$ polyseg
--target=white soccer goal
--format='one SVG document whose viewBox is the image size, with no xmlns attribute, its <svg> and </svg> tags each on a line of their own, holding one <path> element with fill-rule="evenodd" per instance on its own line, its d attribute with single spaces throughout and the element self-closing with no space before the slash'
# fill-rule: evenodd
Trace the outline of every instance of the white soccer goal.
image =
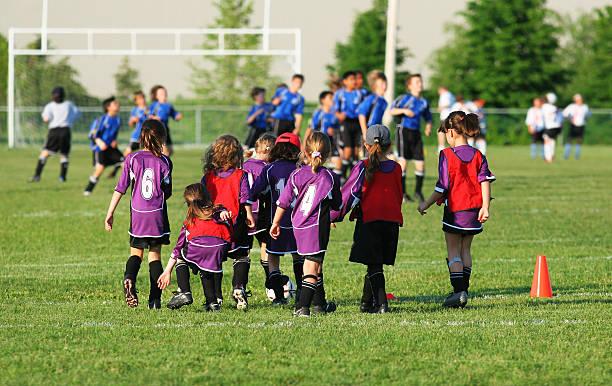
<svg viewBox="0 0 612 386">
<path fill-rule="evenodd" d="M 202 29 L 180 28 L 173 29 L 101 28 L 47 28 L 48 0 L 42 0 L 42 22 L 40 28 L 10 28 L 8 35 L 8 73 L 7 118 L 8 146 L 12 148 L 18 144 L 19 118 L 21 112 L 30 112 L 40 106 L 16 106 L 15 61 L 16 57 L 23 56 L 88 57 L 115 56 L 201 57 L 212 56 L 267 56 L 287 58 L 293 72 L 301 72 L 302 61 L 301 30 L 296 28 L 290 29 L 275 29 L 269 27 L 270 13 L 270 0 L 265 0 L 263 28 Z M 237 35 L 252 35 L 259 36 L 260 46 L 254 49 L 236 49 L 226 48 L 226 41 Z M 141 42 L 152 36 L 168 43 L 162 46 L 150 47 Z M 23 47 L 23 42 L 37 36 L 41 39 L 40 48 Z M 217 46 L 210 49 L 202 49 L 200 45 L 206 38 L 216 37 Z M 289 42 L 289 48 L 275 48 L 271 41 L 271 36 Z M 71 44 L 55 47 L 56 41 L 69 40 Z M 50 38 L 56 38 L 53 47 L 49 45 Z M 110 38 L 112 42 L 111 47 L 107 46 Z M 106 41 L 105 45 L 99 41 Z"/>
</svg>

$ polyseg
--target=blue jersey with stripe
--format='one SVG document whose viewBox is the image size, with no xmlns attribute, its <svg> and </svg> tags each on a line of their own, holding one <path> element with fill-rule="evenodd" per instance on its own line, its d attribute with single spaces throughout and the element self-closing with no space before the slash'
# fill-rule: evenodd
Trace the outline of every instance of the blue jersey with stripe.
<svg viewBox="0 0 612 386">
<path fill-rule="evenodd" d="M 265 110 L 257 116 L 253 122 L 251 122 L 250 126 L 260 129 L 263 129 L 267 128 L 267 119 L 275 106 L 270 103 L 266 102 L 260 105 L 254 104 L 249 111 L 247 116 L 247 120 L 258 111 L 261 109 Z"/>
<path fill-rule="evenodd" d="M 335 129 L 339 129 L 340 125 L 338 120 L 333 111 L 327 112 L 323 111 L 323 109 L 319 108 L 313 112 L 311 123 L 311 128 L 315 131 L 320 131 L 324 133 L 329 135 L 329 128 Z"/>
<path fill-rule="evenodd" d="M 334 110 L 337 112 L 345 113 L 347 118 L 354 119 L 358 118 L 357 108 L 363 99 L 363 93 L 359 90 L 349 91 L 343 88 L 336 91 L 334 95 Z"/>
<path fill-rule="evenodd" d="M 168 127 L 168 122 L 170 118 L 174 119 L 178 116 L 179 112 L 175 110 L 172 104 L 168 103 L 161 103 L 155 100 L 149 107 L 149 114 L 156 116 L 163 122 L 166 127 Z"/>
<path fill-rule="evenodd" d="M 405 128 L 416 131 L 420 131 L 420 123 L 421 119 L 428 123 L 432 123 L 432 114 L 431 114 L 428 101 L 422 97 L 417 97 L 410 94 L 402 94 L 392 103 L 392 108 L 409 108 L 414 114 L 413 118 L 402 114 L 401 125 Z"/>
<path fill-rule="evenodd" d="M 303 96 L 299 92 L 293 93 L 287 88 L 279 88 L 275 93 L 274 98 L 280 98 L 280 103 L 277 105 L 275 111 L 271 114 L 272 118 L 280 120 L 294 121 L 296 114 L 302 115 L 304 110 L 304 105 L 305 101 Z"/>
<path fill-rule="evenodd" d="M 100 147 L 96 145 L 95 140 L 100 139 L 108 146 L 110 146 L 112 142 L 116 140 L 121 126 L 121 120 L 119 116 L 120 115 L 112 116 L 105 114 L 104 115 L 94 120 L 90 128 L 89 137 L 91 141 L 90 147 L 96 152 L 100 151 Z"/>
<path fill-rule="evenodd" d="M 388 104 L 384 97 L 375 94 L 371 94 L 358 106 L 358 114 L 361 116 L 365 116 L 367 120 L 367 125 L 368 127 L 374 124 L 381 124 L 382 122 L 383 116 Z"/>
<path fill-rule="evenodd" d="M 130 113 L 130 117 L 137 117 L 138 119 L 135 125 L 130 138 L 130 142 L 138 142 L 139 140 L 143 122 L 147 119 L 147 112 L 146 108 L 143 108 L 136 106 L 132 108 Z"/>
</svg>

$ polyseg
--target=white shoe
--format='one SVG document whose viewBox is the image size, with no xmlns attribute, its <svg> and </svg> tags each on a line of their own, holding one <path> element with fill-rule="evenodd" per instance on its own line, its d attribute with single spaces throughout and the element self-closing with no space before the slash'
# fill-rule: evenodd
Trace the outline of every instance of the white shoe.
<svg viewBox="0 0 612 386">
<path fill-rule="evenodd" d="M 248 307 L 247 295 L 246 294 L 243 288 L 235 288 L 232 295 L 236 303 L 236 309 L 246 311 Z"/>
<path fill-rule="evenodd" d="M 89 195 L 90 197 L 92 193 L 91 191 L 87 191 L 87 190 L 83 192 L 83 196 L 89 197 Z"/>
</svg>

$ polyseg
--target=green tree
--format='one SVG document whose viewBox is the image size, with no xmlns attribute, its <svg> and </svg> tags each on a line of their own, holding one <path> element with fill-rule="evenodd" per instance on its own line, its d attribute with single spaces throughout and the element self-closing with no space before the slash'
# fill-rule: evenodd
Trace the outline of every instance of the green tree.
<svg viewBox="0 0 612 386">
<path fill-rule="evenodd" d="M 128 57 L 124 57 L 117 71 L 114 75 L 116 92 L 117 97 L 123 102 L 129 101 L 133 93 L 143 88 L 139 79 L 139 72 L 130 66 Z"/>
<path fill-rule="evenodd" d="M 335 53 L 335 63 L 327 66 L 327 70 L 332 74 L 339 75 L 348 70 L 361 70 L 366 73 L 376 69 L 380 70 L 384 69 L 386 36 L 386 20 L 387 0 L 374 0 L 372 8 L 357 15 L 353 23 L 353 30 L 346 43 L 336 42 Z M 397 48 L 396 55 L 396 65 L 401 65 L 409 54 L 407 48 Z"/>
<path fill-rule="evenodd" d="M 281 80 L 269 75 L 272 58 L 264 56 L 216 56 L 204 58 L 207 62 L 203 67 L 191 62 L 192 73 L 191 78 L 193 84 L 192 89 L 200 100 L 224 104 L 237 104 L 250 102 L 249 89 L 255 86 L 262 86 L 270 89 Z M 241 28 L 249 26 L 253 8 L 253 0 L 218 0 L 214 4 L 219 13 L 210 28 Z M 225 49 L 254 49 L 260 47 L 261 40 L 259 35 L 227 35 L 225 39 Z M 201 45 L 205 49 L 214 49 L 218 48 L 217 36 L 211 36 Z"/>
<path fill-rule="evenodd" d="M 435 52 L 431 66 L 433 71 L 432 82 L 434 86 L 443 84 L 469 98 L 480 97 L 486 99 L 489 106 L 504 106 L 511 107 L 528 105 L 532 97 L 545 92 L 558 90 L 565 80 L 565 72 L 559 59 L 559 41 L 560 29 L 557 22 L 557 15 L 545 7 L 545 0 L 470 0 L 465 11 L 461 12 L 463 21 L 448 28 L 454 35 L 446 45 Z"/>
<path fill-rule="evenodd" d="M 562 94 L 564 100 L 569 101 L 573 93 L 581 93 L 589 105 L 596 107 L 609 107 L 612 102 L 612 58 L 610 54 L 612 50 L 612 6 L 607 6 L 587 14 L 583 14 L 575 20 L 566 17 L 564 24 L 568 33 L 567 42 L 562 49 L 561 59 L 568 73 L 568 80 Z"/>
</svg>

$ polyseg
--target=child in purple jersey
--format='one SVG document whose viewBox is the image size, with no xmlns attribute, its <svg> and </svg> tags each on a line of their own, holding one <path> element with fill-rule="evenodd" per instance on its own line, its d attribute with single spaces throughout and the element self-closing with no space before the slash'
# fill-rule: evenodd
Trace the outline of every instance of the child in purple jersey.
<svg viewBox="0 0 612 386">
<path fill-rule="evenodd" d="M 247 216 L 247 223 L 251 228 L 255 226 L 255 222 L 252 205 L 264 198 L 266 202 L 266 207 L 270 214 L 268 219 L 272 219 L 277 207 L 277 202 L 288 181 L 289 176 L 296 168 L 300 152 L 300 141 L 298 136 L 292 133 L 283 133 L 277 139 L 270 153 L 270 164 L 266 165 L 252 187 L 246 204 Z M 291 254 L 293 258 L 293 270 L 298 284 L 296 298 L 299 297 L 301 278 L 303 274 L 303 259 L 298 255 L 296 243 L 291 222 L 291 210 L 287 210 L 285 215 L 280 220 L 280 231 L 276 238 L 269 240 L 266 249 L 268 255 L 269 273 L 267 280 L 266 287 L 274 290 L 275 294 L 273 305 L 281 305 L 286 304 L 282 282 L 283 278 L 280 269 L 280 257 L 286 254 Z"/>
<path fill-rule="evenodd" d="M 363 313 L 385 313 L 389 311 L 386 293 L 383 265 L 394 265 L 396 257 L 399 229 L 404 224 L 401 208 L 403 191 L 401 183 L 401 168 L 398 163 L 386 158 L 391 144 L 390 130 L 385 126 L 376 124 L 368 127 L 365 138 L 365 147 L 369 155 L 368 160 L 363 160 L 356 164 L 342 190 L 343 206 L 341 211 L 333 214 L 334 221 L 340 221 L 347 213 L 351 212 L 351 220 L 357 219 L 355 227 L 349 261 L 367 265 L 360 308 Z"/>
<path fill-rule="evenodd" d="M 266 282 L 269 272 L 268 255 L 266 251 L 266 247 L 269 239 L 269 226 L 271 221 L 269 207 L 269 194 L 251 205 L 252 214 L 255 225 L 249 229 L 248 233 L 251 238 L 251 250 L 254 236 L 258 241 L 260 246 L 260 263 L 264 271 L 264 275 Z M 253 187 L 254 183 L 260 176 L 264 168 L 268 163 L 270 156 L 270 152 L 274 144 L 276 138 L 270 134 L 264 134 L 255 141 L 254 152 L 250 158 L 244 162 L 243 169 L 247 174 L 250 189 Z"/>
<path fill-rule="evenodd" d="M 306 164 L 292 172 L 284 189 L 277 202 L 277 207 L 270 230 L 270 235 L 275 239 L 279 237 L 281 232 L 281 220 L 287 213 L 291 213 L 291 221 L 297 245 L 298 254 L 304 258 L 304 275 L 302 279 L 302 288 L 298 305 L 293 315 L 306 317 L 310 316 L 310 307 L 314 303 L 314 311 L 318 313 L 335 312 L 335 304 L 326 302 L 323 281 L 323 273 L 322 268 L 324 256 L 327 249 L 331 224 L 330 217 L 330 209 L 339 210 L 342 204 L 338 176 L 328 169 L 322 166 L 331 154 L 331 144 L 328 136 L 321 132 L 315 132 L 306 141 L 304 152 Z"/>
<path fill-rule="evenodd" d="M 469 283 L 472 265 L 471 246 L 474 235 L 482 232 L 482 224 L 488 220 L 491 196 L 490 183 L 496 179 L 489 169 L 486 158 L 480 151 L 469 146 L 466 138 L 477 136 L 480 131 L 478 117 L 474 114 L 466 114 L 461 111 L 454 111 L 444 120 L 439 130 L 445 133 L 450 148 L 445 149 L 440 153 L 439 166 L 439 178 L 433 194 L 419 206 L 418 210 L 423 216 L 433 203 L 445 203 L 444 213 L 442 222 L 448 251 L 447 260 L 453 293 L 449 295 L 443 303 L 444 307 L 463 307 L 467 304 Z"/>
<path fill-rule="evenodd" d="M 162 273 L 163 268 L 161 262 L 161 246 L 169 244 L 170 227 L 168 220 L 166 201 L 172 194 L 172 162 L 162 154 L 163 144 L 165 140 L 166 131 L 162 123 L 155 120 L 146 120 L 143 124 L 140 140 L 142 150 L 129 154 L 125 161 L 122 173 L 112 197 L 105 220 L 105 229 L 110 232 L 113 226 L 114 218 L 114 213 L 122 197 L 131 185 L 130 226 L 130 256 L 126 264 L 123 282 L 125 300 L 128 306 L 135 307 L 139 304 L 136 289 L 136 279 L 146 247 L 150 250 L 148 255 L 150 278 L 150 289 L 148 305 L 150 309 L 159 309 L 161 305 L 161 290 L 157 285 L 157 281 Z"/>
<path fill-rule="evenodd" d="M 205 311 L 220 311 L 220 305 L 216 296 L 214 274 L 222 271 L 222 260 L 230 246 L 231 234 L 231 213 L 220 206 L 213 205 L 211 196 L 201 183 L 186 186 L 183 196 L 187 205 L 187 215 L 182 227 L 174 249 L 165 270 L 158 280 L 159 288 L 164 289 L 169 285 L 173 268 L 185 266 L 199 273 L 206 301 L 205 306 Z M 193 303 L 189 279 L 189 275 L 178 277 L 177 278 L 180 293 L 189 300 L 184 302 L 178 294 L 168 302 L 168 308 L 174 309 Z"/>
</svg>

